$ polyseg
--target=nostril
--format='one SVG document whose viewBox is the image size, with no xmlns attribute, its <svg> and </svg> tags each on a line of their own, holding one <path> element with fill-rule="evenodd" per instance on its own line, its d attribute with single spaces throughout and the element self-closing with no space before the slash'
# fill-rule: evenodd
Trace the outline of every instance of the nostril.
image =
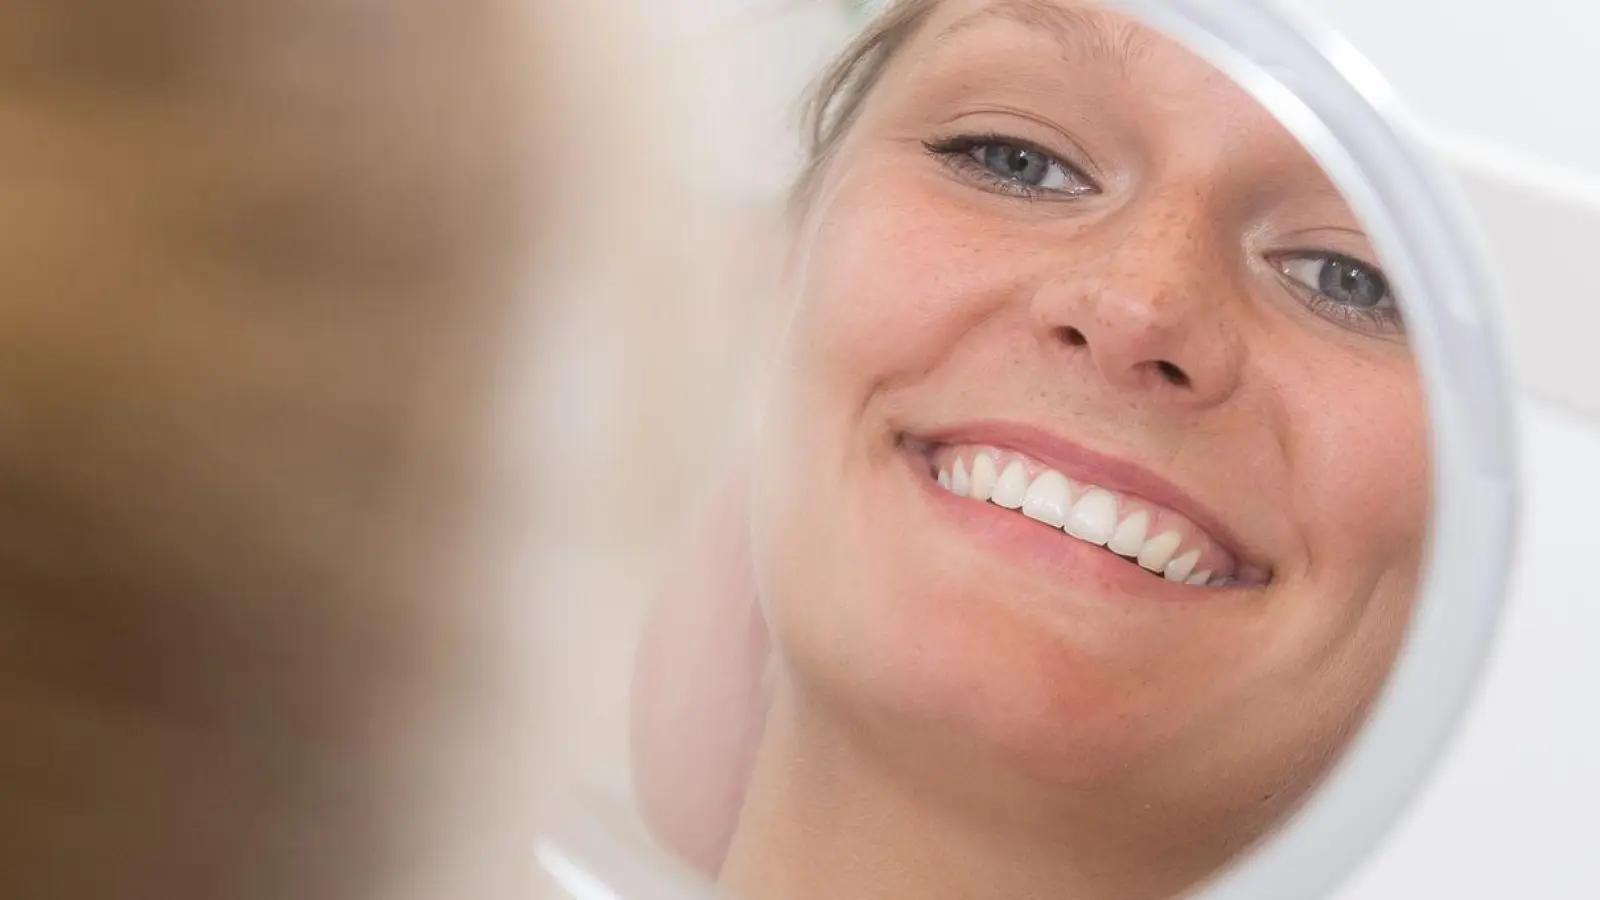
<svg viewBox="0 0 1600 900">
<path fill-rule="evenodd" d="M 1183 370 L 1176 365 L 1166 361 L 1160 361 L 1156 364 L 1158 370 L 1167 381 L 1175 386 L 1185 388 L 1190 386 L 1191 380 Z"/>
<path fill-rule="evenodd" d="M 1061 340 L 1070 346 L 1077 347 L 1086 346 L 1088 342 L 1086 337 L 1081 331 L 1074 327 L 1067 326 L 1059 328 L 1058 332 Z"/>
</svg>

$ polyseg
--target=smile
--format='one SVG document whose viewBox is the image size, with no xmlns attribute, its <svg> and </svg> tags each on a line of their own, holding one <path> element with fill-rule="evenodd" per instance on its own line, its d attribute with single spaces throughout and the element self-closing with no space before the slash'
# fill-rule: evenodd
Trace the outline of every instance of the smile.
<svg viewBox="0 0 1600 900">
<path fill-rule="evenodd" d="M 939 487 L 952 495 L 1011 511 L 1060 532 L 1065 537 L 1098 547 L 1155 577 L 1195 587 L 1218 588 L 1265 583 L 1265 574 L 1241 563 L 1235 553 L 1184 514 L 1131 493 L 1097 485 L 1085 479 L 1071 477 L 1022 452 L 995 446 L 971 444 L 937 444 L 924 447 L 931 477 L 936 479 Z"/>
</svg>

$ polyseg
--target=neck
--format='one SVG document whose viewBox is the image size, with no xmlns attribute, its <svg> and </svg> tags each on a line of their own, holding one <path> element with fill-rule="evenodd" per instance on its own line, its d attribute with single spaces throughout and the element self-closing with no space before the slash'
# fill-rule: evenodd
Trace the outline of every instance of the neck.
<svg viewBox="0 0 1600 900">
<path fill-rule="evenodd" d="M 720 879 L 733 896 L 771 900 L 814 900 L 818 895 L 844 900 L 968 900 L 1035 898 L 1058 900 L 1154 900 L 1184 893 L 1226 861 L 1238 848 L 1213 839 L 1215 831 L 1175 824 L 1140 802 L 1134 815 L 1104 802 L 1039 804 L 1052 788 L 993 779 L 973 765 L 927 765 L 884 753 L 859 723 L 798 698 L 788 682 L 775 695 L 745 803 Z M 929 777 L 936 768 L 947 777 Z"/>
</svg>

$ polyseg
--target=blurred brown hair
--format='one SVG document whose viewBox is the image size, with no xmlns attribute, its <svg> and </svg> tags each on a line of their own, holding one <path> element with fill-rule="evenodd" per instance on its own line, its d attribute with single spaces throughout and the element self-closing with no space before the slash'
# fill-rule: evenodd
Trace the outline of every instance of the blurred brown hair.
<svg viewBox="0 0 1600 900">
<path fill-rule="evenodd" d="M 521 847 L 491 827 L 487 795 L 521 799 L 515 784 L 482 785 L 515 773 L 517 707 L 495 668 L 499 609 L 471 563 L 491 518 L 481 502 L 493 489 L 479 464 L 497 369 L 521 315 L 535 215 L 540 34 L 518 0 L 0 0 L 0 186 L 0 693 L 0 896 L 24 898 L 501 896 L 521 885 Z"/>
</svg>

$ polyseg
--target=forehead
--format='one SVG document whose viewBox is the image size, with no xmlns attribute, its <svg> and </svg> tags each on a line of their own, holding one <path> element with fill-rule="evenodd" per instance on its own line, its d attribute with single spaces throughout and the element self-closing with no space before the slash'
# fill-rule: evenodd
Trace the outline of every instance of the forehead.
<svg viewBox="0 0 1600 900">
<path fill-rule="evenodd" d="M 1052 71 L 1092 77 L 1099 83 L 1121 82 L 1120 86 L 1148 93 L 1203 95 L 1212 106 L 1261 108 L 1231 79 L 1178 42 L 1127 15 L 1084 0 L 935 0 L 924 22 L 906 48 L 908 55 L 923 63 L 953 62 L 981 55 L 1003 41 L 1007 49 L 1028 52 L 1030 61 L 1048 56 L 1054 64 Z"/>
<path fill-rule="evenodd" d="M 1163 50 L 1164 38 L 1124 16 L 1111 13 L 1092 3 L 1044 0 L 948 0 L 936 4 L 927 27 L 936 46 L 958 43 L 965 34 L 983 29 L 1009 26 L 1027 29 L 1057 45 L 1064 58 L 1113 66 L 1127 72 L 1150 54 Z"/>
</svg>

